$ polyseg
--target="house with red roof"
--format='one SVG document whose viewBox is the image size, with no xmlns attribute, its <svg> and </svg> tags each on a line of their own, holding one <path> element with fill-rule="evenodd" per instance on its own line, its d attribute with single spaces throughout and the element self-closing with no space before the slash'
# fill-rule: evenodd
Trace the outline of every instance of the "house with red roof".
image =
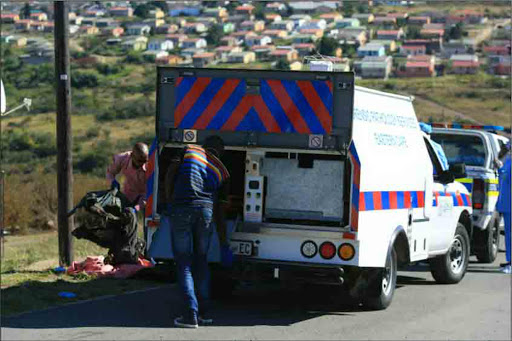
<svg viewBox="0 0 512 341">
<path fill-rule="evenodd" d="M 210 64 L 216 60 L 216 56 L 214 52 L 205 52 L 201 53 L 197 53 L 192 56 L 192 59 L 194 67 L 204 67 Z"/>
<path fill-rule="evenodd" d="M 284 60 L 288 62 L 291 62 L 297 60 L 299 56 L 297 51 L 291 47 L 287 48 L 278 48 L 275 50 L 269 53 L 269 55 L 270 59 L 276 61 L 280 60 Z"/>
<path fill-rule="evenodd" d="M 397 30 L 378 30 L 377 33 L 377 37 L 378 39 L 389 40 L 399 40 L 403 38 L 404 36 L 404 32 L 401 28 Z"/>
<path fill-rule="evenodd" d="M 297 49 L 298 55 L 299 57 L 303 57 L 311 54 L 315 49 L 315 44 L 311 43 L 300 43 L 296 44 L 293 44 L 292 46 L 296 51 Z"/>
<path fill-rule="evenodd" d="M 425 55 L 420 55 L 416 56 L 408 56 L 405 64 L 397 69 L 395 73 L 396 73 L 397 77 L 404 77 L 408 78 L 419 77 L 430 77 L 435 76 L 435 56 Z"/>
<path fill-rule="evenodd" d="M 402 45 L 400 48 L 400 54 L 403 56 L 412 56 L 425 55 L 426 53 L 426 45 Z"/>
<path fill-rule="evenodd" d="M 10 13 L 1 13 L 0 15 L 0 19 L 2 23 L 15 23 L 15 22 L 20 20 L 19 16 L 18 14 Z"/>
<path fill-rule="evenodd" d="M 493 45 L 489 46 L 484 46 L 483 48 L 483 52 L 487 55 L 511 55 L 511 46 L 509 45 Z"/>
<path fill-rule="evenodd" d="M 248 18 L 252 19 L 253 9 L 254 11 L 254 6 L 247 4 L 243 4 L 245 5 L 237 6 L 235 9 L 235 14 L 238 15 L 242 15 Z"/>
<path fill-rule="evenodd" d="M 476 74 L 480 67 L 480 63 L 477 55 L 473 55 L 461 54 L 459 55 L 453 55 L 450 59 L 450 73 L 455 74 Z"/>
<path fill-rule="evenodd" d="M 48 19 L 48 17 L 46 13 L 42 12 L 39 12 L 35 13 L 31 13 L 30 15 L 30 19 L 37 21 L 47 21 Z"/>
<path fill-rule="evenodd" d="M 119 7 L 111 7 L 109 10 L 110 15 L 113 16 L 128 17 L 132 17 L 133 15 L 133 8 L 129 7 L 121 7 L 117 6 Z"/>
<path fill-rule="evenodd" d="M 426 24 L 430 24 L 431 20 L 432 19 L 428 16 L 412 16 L 408 18 L 408 25 L 415 26 L 422 26 Z"/>
<path fill-rule="evenodd" d="M 441 39 L 444 35 L 445 31 L 444 29 L 424 29 L 420 30 L 420 35 L 421 37 L 426 39 L 433 38 Z"/>
</svg>

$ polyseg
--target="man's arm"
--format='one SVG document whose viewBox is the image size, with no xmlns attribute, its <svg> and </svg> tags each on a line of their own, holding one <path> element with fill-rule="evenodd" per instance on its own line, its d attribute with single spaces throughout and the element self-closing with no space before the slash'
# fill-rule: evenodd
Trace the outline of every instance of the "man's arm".
<svg viewBox="0 0 512 341">
<path fill-rule="evenodd" d="M 225 221 L 224 217 L 223 200 L 221 200 L 225 193 L 229 193 L 229 183 L 225 183 L 221 188 L 214 203 L 213 216 L 214 221 L 216 225 L 220 243 L 222 245 L 228 244 L 227 234 L 227 230 Z"/>
</svg>

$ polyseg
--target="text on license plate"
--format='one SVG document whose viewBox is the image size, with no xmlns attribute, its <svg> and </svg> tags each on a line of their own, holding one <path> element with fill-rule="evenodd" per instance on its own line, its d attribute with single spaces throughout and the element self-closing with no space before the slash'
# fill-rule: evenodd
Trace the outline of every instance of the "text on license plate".
<svg viewBox="0 0 512 341">
<path fill-rule="evenodd" d="M 253 244 L 252 242 L 244 241 L 231 241 L 231 248 L 234 255 L 237 255 L 252 256 Z"/>
</svg>

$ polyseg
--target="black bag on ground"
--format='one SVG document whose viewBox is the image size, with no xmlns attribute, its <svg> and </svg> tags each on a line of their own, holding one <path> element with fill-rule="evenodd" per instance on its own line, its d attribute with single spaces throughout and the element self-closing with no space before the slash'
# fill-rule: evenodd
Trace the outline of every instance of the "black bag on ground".
<svg viewBox="0 0 512 341">
<path fill-rule="evenodd" d="M 139 256 L 143 256 L 145 247 L 145 242 L 141 239 L 137 237 L 137 214 L 124 208 L 133 207 L 133 203 L 129 202 L 125 195 L 115 189 L 103 191 L 96 191 L 87 193 L 73 210 L 69 212 L 68 216 L 73 215 L 79 208 L 83 208 L 77 216 L 78 227 L 72 231 L 72 235 L 79 239 L 87 239 L 102 247 L 109 249 L 106 263 L 114 265 L 128 263 L 137 263 Z"/>
</svg>

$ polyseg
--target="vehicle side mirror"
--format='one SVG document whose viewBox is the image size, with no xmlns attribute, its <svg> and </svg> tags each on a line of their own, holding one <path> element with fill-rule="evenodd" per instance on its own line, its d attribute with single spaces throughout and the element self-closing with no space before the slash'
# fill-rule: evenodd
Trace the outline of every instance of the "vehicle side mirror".
<svg viewBox="0 0 512 341">
<path fill-rule="evenodd" d="M 466 167 L 465 163 L 455 163 L 450 166 L 450 170 L 449 170 L 455 178 L 456 179 L 460 178 L 464 178 L 467 176 Z"/>
<path fill-rule="evenodd" d="M 454 175 L 451 170 L 444 170 L 439 176 L 439 181 L 443 184 L 448 184 L 454 182 L 456 177 Z"/>
</svg>

